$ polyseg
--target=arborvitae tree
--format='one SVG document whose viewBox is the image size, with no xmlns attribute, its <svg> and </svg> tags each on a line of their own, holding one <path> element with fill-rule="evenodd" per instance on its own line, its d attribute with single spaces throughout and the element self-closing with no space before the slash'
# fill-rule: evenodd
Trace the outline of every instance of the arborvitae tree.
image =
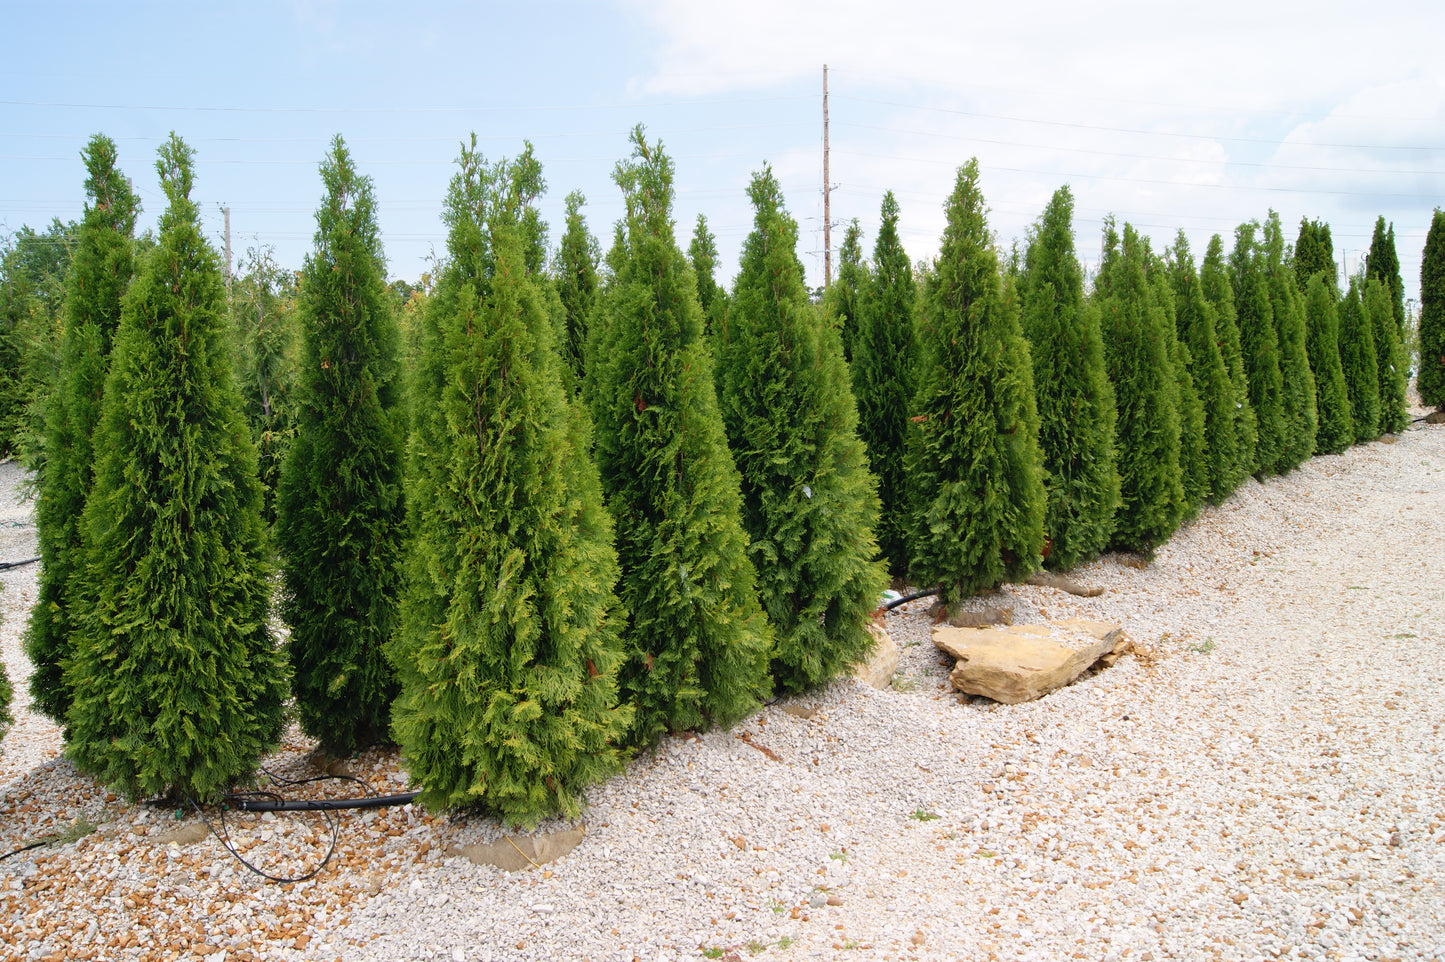
<svg viewBox="0 0 1445 962">
<path fill-rule="evenodd" d="M 1047 495 L 1044 529 L 1050 546 L 1045 561 L 1049 567 L 1065 570 L 1098 554 L 1108 545 L 1120 496 L 1114 435 L 1117 416 L 1113 389 L 1107 377 L 1098 309 L 1084 299 L 1082 270 L 1076 255 L 1072 220 L 1074 200 L 1069 187 L 1061 187 L 1054 195 L 1030 235 L 1020 280 L 1023 330 L 1029 340 Z"/>
<path fill-rule="evenodd" d="M 882 221 L 874 253 L 874 269 L 868 277 L 859 308 L 858 350 L 849 369 L 858 412 L 858 434 L 864 443 L 871 470 L 878 482 L 880 513 L 876 529 L 880 553 L 895 576 L 906 574 L 908 559 L 907 537 L 911 526 L 909 497 L 904 462 L 909 430 L 909 407 L 912 397 L 916 349 L 914 343 L 917 296 L 911 266 L 897 234 L 898 206 L 891 192 L 886 193 L 882 203 Z"/>
<path fill-rule="evenodd" d="M 987 224 L 976 158 L 958 170 L 955 187 L 946 206 L 947 221 L 934 273 L 929 277 L 919 319 L 919 368 L 913 408 L 916 434 L 909 447 L 908 469 L 915 491 L 911 570 L 918 584 L 940 587 L 940 599 L 950 606 L 975 593 L 1026 577 L 1041 567 L 1046 503 L 1031 358 L 1020 324 L 1017 303 L 1005 291 Z"/>
<path fill-rule="evenodd" d="M 1301 292 L 1307 291 L 1309 278 L 1317 274 L 1323 275 L 1327 293 L 1337 300 L 1339 295 L 1337 268 L 1333 256 L 1333 248 L 1330 228 L 1328 224 L 1318 220 L 1312 221 L 1302 218 L 1299 232 L 1294 251 L 1294 268 L 1297 284 Z"/>
<path fill-rule="evenodd" d="M 1163 332 L 1177 387 L 1178 408 L 1180 431 L 1180 470 L 1184 499 L 1181 509 L 1181 522 L 1191 520 L 1208 499 L 1211 487 L 1209 473 L 1208 454 L 1205 444 L 1205 419 L 1204 404 L 1194 383 L 1194 361 L 1187 347 L 1177 334 L 1178 327 L 1173 286 L 1163 259 L 1149 251 L 1146 271 L 1164 318 Z"/>
<path fill-rule="evenodd" d="M 269 249 L 251 250 L 243 261 L 243 268 L 233 283 L 231 300 L 237 334 L 237 366 L 245 410 L 258 451 L 258 473 L 264 488 L 263 514 L 269 523 L 275 522 L 275 499 L 282 469 L 296 431 L 297 337 L 296 333 L 296 273 L 280 268 Z"/>
<path fill-rule="evenodd" d="M 1410 422 L 1406 392 L 1408 373 L 1404 350 L 1392 310 L 1390 288 L 1377 278 L 1367 276 L 1363 293 L 1364 312 L 1370 321 L 1375 344 L 1380 405 L 1380 432 L 1394 434 L 1404 430 Z"/>
<path fill-rule="evenodd" d="M 1272 210 L 1263 227 L 1262 245 L 1268 277 L 1271 307 L 1279 341 L 1280 370 L 1282 380 L 1281 407 L 1285 428 L 1280 471 L 1296 468 L 1314 454 L 1318 424 L 1315 380 L 1311 370 L 1307 345 L 1307 326 L 1303 302 L 1292 270 L 1285 260 L 1282 229 L 1278 213 Z"/>
<path fill-rule="evenodd" d="M 371 178 L 359 174 L 340 135 L 320 167 L 327 194 L 318 210 L 313 254 L 308 255 L 301 275 L 299 305 L 302 334 L 298 429 L 279 483 L 277 539 L 285 587 L 279 613 L 291 630 L 288 647 L 297 712 L 302 729 L 332 754 L 343 755 L 387 737 L 397 683 L 382 648 L 395 630 L 404 522 L 401 469 L 404 433 L 398 400 L 399 331 L 388 291 Z"/>
<path fill-rule="evenodd" d="M 880 504 L 857 431 L 857 413 L 838 334 L 809 300 L 796 250 L 798 227 L 784 207 L 780 188 L 770 168 L 754 175 L 748 189 L 755 211 L 755 227 L 743 246 L 739 273 L 724 326 L 714 332 L 721 410 L 742 482 L 744 528 L 749 535 L 760 600 L 776 634 L 770 671 L 777 691 L 793 693 L 821 685 L 865 657 L 874 644 L 866 626 L 887 581 L 874 534 Z"/>
<path fill-rule="evenodd" d="M 1147 243 L 1129 223 L 1125 225 L 1122 246 L 1112 220 L 1106 224 L 1104 254 L 1094 288 L 1100 311 L 1107 369 L 1114 388 L 1118 414 L 1116 431 L 1121 497 L 1111 544 L 1118 547 L 1148 553 L 1169 539 L 1182 519 L 1186 503 L 1180 459 L 1179 385 L 1170 352 L 1169 323 L 1155 285 L 1146 277 L 1150 256 Z"/>
<path fill-rule="evenodd" d="M 618 164 L 613 176 L 624 195 L 627 213 L 613 251 L 615 278 L 603 300 L 604 323 L 594 329 L 594 371 L 589 370 L 598 460 L 609 505 L 618 525 L 618 549 L 623 575 L 619 591 L 631 615 L 621 686 L 625 697 L 637 708 L 633 742 L 650 745 L 666 732 L 734 722 L 755 709 L 767 693 L 772 634 L 760 607 L 741 514 L 740 480 L 727 445 L 693 272 L 675 241 L 672 217 L 673 165 L 659 144 L 648 145 L 640 126 L 632 133 L 633 157 Z"/>
<path fill-rule="evenodd" d="M 562 347 L 564 357 L 575 381 L 580 384 L 585 375 L 585 352 L 590 318 L 594 312 L 599 290 L 598 265 L 600 261 L 600 247 L 588 230 L 581 209 L 587 203 L 581 191 L 572 191 L 566 198 L 565 228 L 553 266 L 553 276 L 565 313 L 565 336 Z"/>
<path fill-rule="evenodd" d="M 1424 247 L 1421 266 L 1419 329 L 1419 364 L 1417 387 L 1423 403 L 1445 410 L 1445 212 L 1438 208 L 1434 212 Z"/>
<path fill-rule="evenodd" d="M 705 216 L 699 212 L 696 223 L 694 234 L 689 247 L 689 260 L 696 277 L 697 290 L 705 321 L 705 331 L 710 332 L 713 328 L 713 318 L 720 315 L 725 305 L 725 296 L 720 286 L 716 283 L 715 276 L 718 254 L 715 238 L 709 230 Z"/>
<path fill-rule="evenodd" d="M 1373 231 L 1370 249 L 1366 257 L 1365 271 L 1366 279 L 1375 278 L 1386 286 L 1393 320 L 1396 326 L 1396 339 L 1403 341 L 1405 330 L 1404 288 L 1397 251 L 1393 222 L 1387 226 L 1383 216 L 1379 216 Z"/>
<path fill-rule="evenodd" d="M 1307 323 L 1309 361 L 1315 376 L 1318 423 L 1315 453 L 1339 453 L 1354 443 L 1354 429 L 1349 398 L 1339 351 L 1339 320 L 1337 307 L 1326 272 L 1322 270 L 1310 274 L 1304 300 Z"/>
<path fill-rule="evenodd" d="M 516 161 L 487 164 L 473 140 L 461 153 L 445 204 L 449 255 L 427 309 L 422 353 L 411 389 L 415 395 L 407 474 L 408 540 L 399 630 L 387 648 L 403 689 L 393 706 L 392 728 L 425 804 L 432 807 L 482 806 L 511 823 L 529 825 L 552 813 L 577 814 L 579 791 L 617 770 L 629 713 L 617 705 L 617 670 L 622 658 L 611 520 L 601 505 L 600 485 L 563 378 L 555 328 L 528 262 L 529 201 L 542 191 L 541 172 L 528 147 Z"/>
<path fill-rule="evenodd" d="M 840 333 L 845 359 L 852 363 L 855 357 L 855 344 L 860 337 L 864 316 L 865 292 L 869 283 L 869 269 L 863 259 L 861 242 L 862 230 L 855 217 L 846 229 L 843 243 L 839 250 L 839 264 L 838 277 L 826 294 L 826 305 L 828 314 Z"/>
<path fill-rule="evenodd" d="M 1200 283 L 1205 299 L 1215 310 L 1219 348 L 1232 384 L 1235 404 L 1234 414 L 1237 460 L 1228 475 L 1228 490 L 1232 491 L 1256 469 L 1258 436 L 1257 421 L 1250 399 L 1233 294 L 1225 259 L 1222 238 L 1217 234 L 1212 236 L 1200 268 Z"/>
<path fill-rule="evenodd" d="M 67 274 L 60 366 L 56 382 L 44 405 L 43 457 L 35 476 L 35 512 L 41 560 L 37 602 L 31 611 L 25 645 L 34 668 L 29 681 L 34 707 L 62 726 L 71 700 L 63 679 L 63 665 L 70 653 L 75 613 L 73 578 L 81 566 L 79 520 L 94 477 L 93 433 L 98 422 L 112 339 L 120 319 L 122 298 L 134 272 L 134 224 L 141 205 L 116 165 L 116 146 L 109 138 L 96 134 L 85 148 L 87 205 Z"/>
<path fill-rule="evenodd" d="M 1277 474 L 1286 469 L 1286 424 L 1283 396 L 1284 385 L 1280 362 L 1280 344 L 1270 296 L 1270 275 L 1264 252 L 1256 240 L 1259 222 L 1250 222 L 1237 227 L 1235 248 L 1230 258 L 1230 276 L 1251 405 L 1256 415 L 1257 441 L 1255 474 L 1261 477 Z"/>
<path fill-rule="evenodd" d="M 1352 277 L 1339 311 L 1339 353 L 1350 405 L 1356 443 L 1373 440 L 1379 436 L 1381 416 L 1378 367 L 1372 319 L 1366 311 L 1361 294 L 1359 277 Z"/>
<path fill-rule="evenodd" d="M 1181 229 L 1173 247 L 1166 252 L 1166 261 L 1175 301 L 1175 321 L 1178 338 L 1187 349 L 1192 360 L 1192 373 L 1201 403 L 1203 418 L 1202 446 L 1205 462 L 1202 478 L 1205 498 L 1209 503 L 1218 504 L 1227 498 L 1243 475 L 1239 470 L 1238 437 L 1236 421 L 1237 395 L 1223 356 L 1216 328 L 1217 310 L 1205 297 L 1185 234 Z"/>
<path fill-rule="evenodd" d="M 133 798 L 169 790 L 208 800 L 248 773 L 276 743 L 284 723 L 286 663 L 268 628 L 271 570 L 255 453 L 232 371 L 223 282 L 218 257 L 202 235 L 192 190 L 192 151 L 174 135 L 160 148 L 157 166 L 168 201 L 157 248 L 147 256 L 124 300 L 94 446 L 99 453 L 94 484 L 81 521 L 86 564 L 78 578 L 73 607 L 79 615 L 63 680 L 71 691 L 69 754 L 78 766 Z"/>
</svg>

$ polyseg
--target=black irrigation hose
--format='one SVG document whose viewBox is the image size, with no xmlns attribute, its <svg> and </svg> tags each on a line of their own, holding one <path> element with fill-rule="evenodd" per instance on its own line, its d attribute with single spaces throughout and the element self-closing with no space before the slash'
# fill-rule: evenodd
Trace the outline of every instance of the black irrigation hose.
<svg viewBox="0 0 1445 962">
<path fill-rule="evenodd" d="M 318 874 L 326 867 L 335 851 L 339 836 L 340 819 L 333 812 L 322 812 L 331 828 L 331 841 L 327 853 L 311 871 L 297 877 L 283 877 L 272 875 L 256 867 L 239 853 L 230 839 L 225 820 L 225 807 L 222 808 L 219 831 L 209 820 L 194 799 L 187 795 L 187 800 L 210 830 L 237 861 L 259 876 L 273 882 L 282 883 L 295 883 L 309 880 Z"/>
<path fill-rule="evenodd" d="M 288 801 L 277 799 L 273 801 L 227 796 L 235 799 L 236 808 L 241 811 L 255 812 L 331 811 L 375 808 L 406 804 L 415 800 L 420 794 L 420 790 L 392 795 L 344 799 L 329 799 Z"/>
<path fill-rule="evenodd" d="M 940 589 L 936 587 L 931 589 L 920 591 L 900 598 L 890 602 L 883 606 L 885 610 L 891 610 L 905 603 L 938 594 Z"/>
<path fill-rule="evenodd" d="M 56 839 L 47 839 L 28 844 L 0 856 L 0 861 L 30 850 L 50 844 Z"/>
<path fill-rule="evenodd" d="M 30 564 L 41 561 L 41 557 L 35 557 L 31 558 L 7 562 L 0 562 L 0 570 L 6 570 Z"/>
</svg>

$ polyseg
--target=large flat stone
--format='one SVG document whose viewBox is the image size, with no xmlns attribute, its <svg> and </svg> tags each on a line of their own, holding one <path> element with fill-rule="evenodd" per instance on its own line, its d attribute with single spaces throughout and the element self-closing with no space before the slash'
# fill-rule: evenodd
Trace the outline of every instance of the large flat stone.
<svg viewBox="0 0 1445 962">
<path fill-rule="evenodd" d="M 1107 665 L 1134 647 L 1131 638 L 1117 625 L 1074 618 L 1042 624 L 983 628 L 959 628 L 943 625 L 933 628 L 934 645 L 958 660 L 949 678 L 955 690 L 1009 704 L 1016 704 L 1039 698 L 1070 683 L 1102 659 Z"/>
<path fill-rule="evenodd" d="M 585 827 L 581 825 L 574 828 L 551 833 L 505 837 L 497 842 L 452 846 L 448 851 L 448 855 L 460 855 L 479 865 L 490 865 L 509 872 L 531 869 L 555 860 L 572 851 L 585 838 Z"/>
<path fill-rule="evenodd" d="M 868 660 L 855 667 L 852 674 L 855 679 L 876 689 L 885 690 L 889 689 L 899 661 L 900 653 L 898 646 L 887 631 L 878 626 L 870 624 L 867 629 L 874 637 L 876 642 L 873 652 Z"/>
</svg>

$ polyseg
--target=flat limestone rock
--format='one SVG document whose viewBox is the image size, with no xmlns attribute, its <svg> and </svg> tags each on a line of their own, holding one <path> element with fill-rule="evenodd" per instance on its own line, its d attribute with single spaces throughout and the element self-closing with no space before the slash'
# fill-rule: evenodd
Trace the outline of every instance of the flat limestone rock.
<svg viewBox="0 0 1445 962">
<path fill-rule="evenodd" d="M 876 689 L 889 690 L 900 656 L 899 648 L 887 631 L 880 627 L 870 624 L 867 629 L 874 636 L 876 643 L 873 653 L 868 660 L 856 666 L 851 674 L 853 678 Z"/>
<path fill-rule="evenodd" d="M 932 636 L 936 646 L 958 660 L 949 678 L 956 691 L 981 696 L 1006 704 L 1016 704 L 1036 699 L 1070 683 L 1099 661 L 1111 666 L 1119 656 L 1133 650 L 1133 640 L 1117 625 L 1080 619 L 1069 619 L 1040 624 L 984 628 L 934 627 Z"/>
<path fill-rule="evenodd" d="M 492 866 L 510 872 L 534 868 L 562 857 L 577 847 L 585 836 L 585 827 L 580 825 L 574 828 L 556 832 L 533 835 L 508 836 L 496 842 L 452 846 L 447 855 L 466 857 L 475 864 Z"/>
</svg>

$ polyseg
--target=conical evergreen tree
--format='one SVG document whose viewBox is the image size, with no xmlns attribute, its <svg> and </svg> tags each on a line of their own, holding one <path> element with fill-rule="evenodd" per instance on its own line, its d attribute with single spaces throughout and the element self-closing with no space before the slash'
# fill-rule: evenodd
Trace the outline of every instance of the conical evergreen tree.
<svg viewBox="0 0 1445 962">
<path fill-rule="evenodd" d="M 588 231 L 581 209 L 586 203 L 585 196 L 578 190 L 568 194 L 565 203 L 565 228 L 553 266 L 554 282 L 564 310 L 565 324 L 565 337 L 562 345 L 564 357 L 573 378 L 579 386 L 585 375 L 585 356 L 589 320 L 594 312 L 599 290 L 598 266 L 600 259 L 600 249 L 597 241 Z"/>
<path fill-rule="evenodd" d="M 1339 292 L 1337 268 L 1333 256 L 1333 246 L 1329 224 L 1317 220 L 1313 221 L 1302 219 L 1294 251 L 1294 270 L 1298 288 L 1302 292 L 1307 291 L 1309 278 L 1321 273 L 1326 284 L 1326 291 L 1337 301 Z"/>
<path fill-rule="evenodd" d="M 1376 278 L 1386 287 L 1392 318 L 1396 326 L 1395 338 L 1403 343 L 1405 332 L 1404 288 L 1397 251 L 1393 223 L 1387 225 L 1383 216 L 1379 216 L 1373 231 L 1371 245 L 1366 258 L 1365 271 L 1366 279 Z"/>
<path fill-rule="evenodd" d="M 35 477 L 35 512 L 41 560 L 37 601 L 32 610 L 24 645 L 34 667 L 29 684 L 34 707 L 62 726 L 71 700 L 63 678 L 63 664 L 69 655 L 74 624 L 74 578 L 80 566 L 80 518 L 94 475 L 93 433 L 98 422 L 112 339 L 120 319 L 122 297 L 134 274 L 134 224 L 141 205 L 116 165 L 116 146 L 109 138 L 96 134 L 85 148 L 87 204 L 66 278 L 65 316 L 57 385 L 44 403 L 43 457 Z"/>
<path fill-rule="evenodd" d="M 1419 364 L 1417 386 L 1422 402 L 1445 410 L 1445 211 L 1437 208 L 1433 215 L 1424 247 L 1421 267 L 1419 329 Z"/>
<path fill-rule="evenodd" d="M 482 806 L 511 823 L 530 825 L 551 813 L 577 814 L 579 791 L 617 770 L 629 712 L 618 706 L 617 671 L 622 658 L 611 520 L 601 505 L 600 484 L 564 385 L 555 329 L 528 263 L 528 204 L 543 189 L 540 169 L 528 147 L 516 161 L 487 164 L 473 141 L 462 149 L 447 198 L 448 258 L 425 318 L 423 354 L 412 387 L 416 399 L 407 473 L 409 541 L 399 630 L 387 648 L 403 688 L 393 707 L 393 730 L 424 803 L 433 807 Z"/>
<path fill-rule="evenodd" d="M 69 754 L 78 766 L 131 797 L 174 791 L 209 800 L 250 771 L 278 739 L 284 721 L 285 661 L 268 628 L 271 568 L 254 449 L 231 368 L 224 290 L 218 258 L 201 233 L 196 205 L 191 201 L 192 151 L 173 134 L 160 149 L 157 167 L 169 204 L 161 224 L 158 247 L 148 255 L 125 298 L 95 440 L 97 475 L 81 521 L 86 562 L 72 605 L 81 613 L 64 679 L 71 692 Z"/>
<path fill-rule="evenodd" d="M 1206 300 L 1216 312 L 1216 330 L 1221 354 L 1231 381 L 1235 404 L 1234 413 L 1237 461 L 1229 473 L 1228 491 L 1232 491 L 1256 470 L 1258 436 L 1257 421 L 1249 396 L 1248 380 L 1245 370 L 1232 286 L 1229 279 L 1221 236 L 1212 236 L 1200 268 L 1200 284 Z"/>
<path fill-rule="evenodd" d="M 873 533 L 880 507 L 863 444 L 857 433 L 857 413 L 837 333 L 809 300 L 796 250 L 798 227 L 785 210 L 777 179 L 768 168 L 754 175 L 749 187 L 756 223 L 745 243 L 726 323 L 715 335 L 720 406 L 742 481 L 743 525 L 750 538 L 760 600 L 776 634 L 770 671 L 776 691 L 793 693 L 821 685 L 867 656 L 874 643 L 867 627 L 887 581 Z"/>
<path fill-rule="evenodd" d="M 1208 499 L 1210 488 L 1208 454 L 1205 444 L 1205 417 L 1204 404 L 1194 383 L 1194 361 L 1187 347 L 1177 334 L 1178 326 L 1173 287 L 1164 260 L 1148 250 L 1148 277 L 1164 319 L 1163 331 L 1176 383 L 1180 432 L 1180 472 L 1184 498 L 1181 508 L 1181 523 L 1191 520 Z"/>
<path fill-rule="evenodd" d="M 1251 405 L 1255 413 L 1257 426 L 1256 475 L 1260 477 L 1278 474 L 1286 469 L 1286 420 L 1283 396 L 1284 386 L 1280 363 L 1280 344 L 1270 294 L 1270 275 L 1264 253 L 1256 239 L 1258 222 L 1250 222 L 1237 227 L 1235 248 L 1230 258 L 1230 276 Z"/>
<path fill-rule="evenodd" d="M 297 356 L 298 332 L 295 272 L 281 268 L 268 249 L 250 250 L 243 262 L 244 268 L 232 282 L 230 298 L 234 320 L 238 377 L 245 411 L 258 452 L 258 474 L 264 489 L 263 517 L 274 526 L 280 474 L 296 432 L 296 392 L 299 375 Z"/>
<path fill-rule="evenodd" d="M 866 290 L 870 279 L 868 266 L 864 261 L 862 251 L 862 230 L 855 217 L 845 231 L 843 243 L 839 250 L 839 267 L 837 280 L 827 289 L 825 305 L 832 324 L 839 330 L 845 359 L 851 364 L 854 359 L 855 344 L 860 339 L 864 318 Z"/>
<path fill-rule="evenodd" d="M 1340 306 L 1339 353 L 1354 426 L 1354 441 L 1358 443 L 1374 440 L 1380 435 L 1381 414 L 1378 367 L 1372 319 L 1366 311 L 1361 294 L 1359 277 L 1351 277 L 1348 290 Z"/>
<path fill-rule="evenodd" d="M 1354 430 L 1348 393 L 1340 357 L 1338 341 L 1339 320 L 1337 307 L 1326 272 L 1321 270 L 1310 274 L 1305 296 L 1309 359 L 1315 378 L 1318 419 L 1315 453 L 1340 453 L 1354 443 Z"/>
<path fill-rule="evenodd" d="M 315 246 L 301 273 L 299 306 L 302 334 L 298 429 L 279 483 L 277 539 L 285 587 L 279 614 L 291 630 L 288 647 L 297 712 L 303 730 L 334 754 L 343 755 L 387 737 L 397 685 L 383 648 L 395 629 L 400 580 L 399 559 L 404 528 L 401 465 L 404 431 L 400 419 L 398 374 L 399 334 L 385 275 L 372 181 L 358 173 L 340 135 L 320 167 L 327 194 L 316 214 Z"/>
<path fill-rule="evenodd" d="M 1226 499 L 1243 475 L 1238 469 L 1238 437 L 1235 417 L 1238 398 L 1223 357 L 1216 328 L 1217 311 L 1205 298 L 1185 234 L 1181 229 L 1173 247 L 1167 251 L 1167 267 L 1175 298 L 1175 320 L 1178 337 L 1189 352 L 1203 416 L 1202 446 L 1205 462 L 1202 476 L 1204 501 L 1217 505 Z"/>
<path fill-rule="evenodd" d="M 1389 287 L 1376 277 L 1367 277 L 1363 293 L 1363 303 L 1365 314 L 1370 320 L 1375 345 L 1380 405 L 1380 429 L 1381 433 L 1394 434 L 1403 431 L 1410 422 L 1406 392 L 1408 373 L 1405 352 L 1394 318 Z"/>
<path fill-rule="evenodd" d="M 699 212 L 695 226 L 694 234 L 689 247 L 689 262 L 695 274 L 699 301 L 704 314 L 706 332 L 712 332 L 714 316 L 720 316 L 726 300 L 724 293 L 715 278 L 718 255 L 715 236 L 709 230 L 705 216 Z"/>
<path fill-rule="evenodd" d="M 873 271 L 867 277 L 861 302 L 857 352 L 849 368 L 858 411 L 858 433 L 864 443 L 872 473 L 877 478 L 880 509 L 877 531 L 880 552 L 894 575 L 907 573 L 910 504 L 904 464 L 909 429 L 909 414 L 917 352 L 914 343 L 917 296 L 911 266 L 897 234 L 898 205 L 891 191 L 882 200 L 880 231 L 875 246 Z"/>
<path fill-rule="evenodd" d="M 1108 545 L 1120 496 L 1114 435 L 1117 416 L 1112 385 L 1108 381 L 1098 309 L 1084 299 L 1082 270 L 1075 252 L 1073 221 L 1074 198 L 1068 186 L 1057 190 L 1032 231 L 1020 279 L 1023 333 L 1029 338 L 1047 497 L 1045 531 L 1049 546 L 1046 565 L 1063 571 L 1098 554 Z"/>
<path fill-rule="evenodd" d="M 941 600 L 950 607 L 971 595 L 1029 575 L 1041 567 L 1046 503 L 1031 359 L 1020 325 L 1017 303 L 1006 295 L 988 229 L 976 158 L 958 170 L 956 185 L 945 208 L 947 221 L 934 273 L 929 277 L 919 321 L 919 375 L 913 406 L 916 437 L 910 445 L 909 469 L 916 491 L 911 570 L 918 584 L 939 586 Z"/>
<path fill-rule="evenodd" d="M 648 145 L 640 126 L 632 132 L 633 156 L 617 166 L 613 176 L 625 196 L 627 214 L 614 249 L 615 278 L 604 299 L 605 322 L 596 328 L 595 373 L 590 372 L 598 458 L 609 505 L 618 524 L 618 550 L 623 572 L 620 593 L 631 614 L 621 685 L 625 697 L 637 707 L 633 741 L 650 745 L 666 732 L 734 722 L 756 708 L 767 693 L 772 634 L 760 607 L 741 514 L 740 480 L 727 446 L 693 273 L 675 241 L 671 216 L 673 165 L 659 144 Z"/>
<path fill-rule="evenodd" d="M 1278 213 L 1271 210 L 1263 228 L 1262 245 L 1269 285 L 1271 308 L 1279 340 L 1280 371 L 1282 380 L 1281 407 L 1285 428 L 1280 469 L 1286 471 L 1297 467 L 1314 454 L 1318 424 L 1315 380 L 1309 364 L 1305 310 L 1292 268 L 1285 262 L 1282 229 Z"/>
<path fill-rule="evenodd" d="M 1118 414 L 1116 430 L 1121 497 L 1111 544 L 1118 547 L 1148 553 L 1169 539 L 1183 518 L 1186 503 L 1180 459 L 1179 383 L 1170 352 L 1169 321 L 1158 296 L 1160 290 L 1146 277 L 1150 257 L 1147 242 L 1126 222 L 1122 244 L 1111 219 L 1105 226 L 1104 254 L 1094 289 L 1099 302 L 1107 368 L 1114 389 Z"/>
</svg>

